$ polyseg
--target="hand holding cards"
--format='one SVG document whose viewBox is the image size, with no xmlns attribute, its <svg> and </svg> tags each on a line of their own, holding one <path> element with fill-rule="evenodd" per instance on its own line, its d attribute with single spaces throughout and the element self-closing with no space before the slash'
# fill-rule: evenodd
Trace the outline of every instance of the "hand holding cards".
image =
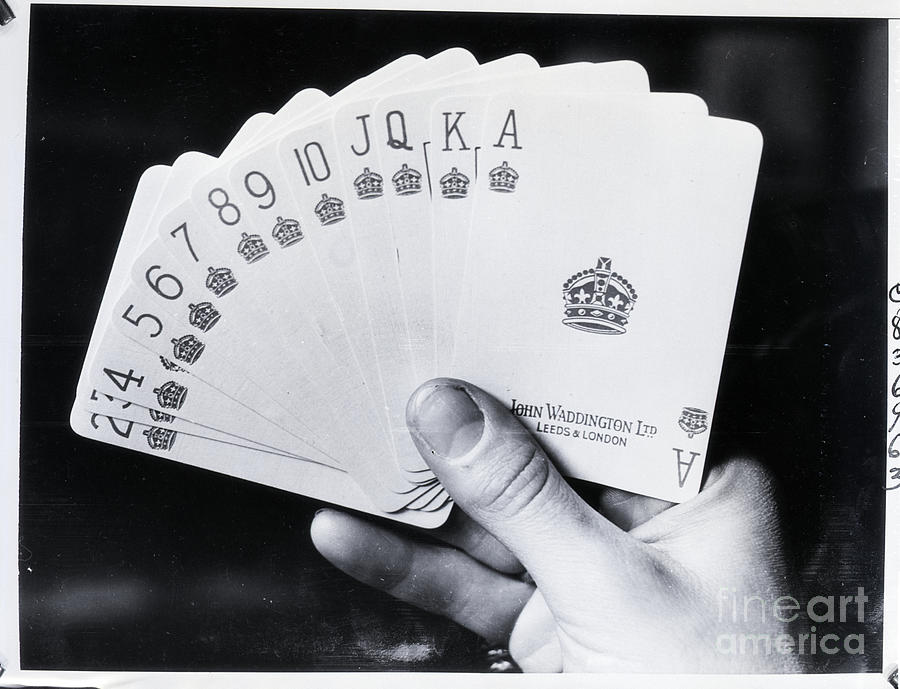
<svg viewBox="0 0 900 689">
<path fill-rule="evenodd" d="M 491 392 L 512 409 L 566 474 L 674 501 L 689 498 L 699 486 L 762 140 L 752 125 L 707 116 L 704 103 L 693 95 L 649 93 L 644 70 L 631 61 L 541 68 L 523 54 L 479 65 L 468 52 L 454 48 L 429 59 L 407 55 L 331 96 L 303 89 L 276 114 L 252 116 L 218 159 L 187 152 L 169 167 L 151 167 L 138 185 L 88 351 L 70 421 L 82 435 L 292 491 L 338 505 L 428 528 L 446 521 L 452 501 L 413 447 L 405 427 L 405 402 L 418 384 L 437 374 L 465 378 Z"/>
</svg>

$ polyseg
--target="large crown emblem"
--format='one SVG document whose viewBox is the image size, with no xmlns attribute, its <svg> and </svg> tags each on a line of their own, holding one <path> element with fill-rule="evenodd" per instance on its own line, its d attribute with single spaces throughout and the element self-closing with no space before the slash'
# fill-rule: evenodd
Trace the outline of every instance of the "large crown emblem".
<svg viewBox="0 0 900 689">
<path fill-rule="evenodd" d="M 195 363 L 202 353 L 205 348 L 205 344 L 191 334 L 187 334 L 177 339 L 172 339 L 174 357 L 179 360 L 191 364 Z"/>
<path fill-rule="evenodd" d="M 344 209 L 344 203 L 339 198 L 331 197 L 324 193 L 321 200 L 316 205 L 314 211 L 322 225 L 330 225 L 338 222 L 342 220 L 346 217 L 346 213 Z"/>
<path fill-rule="evenodd" d="M 517 181 L 519 177 L 518 173 L 508 165 L 505 160 L 501 165 L 492 169 L 489 173 L 489 189 L 493 191 L 504 193 L 510 193 L 515 191 Z"/>
<path fill-rule="evenodd" d="M 242 233 L 242 238 L 238 244 L 237 251 L 248 263 L 253 263 L 265 257 L 270 252 L 260 236 L 255 234 L 249 235 L 246 233 Z"/>
<path fill-rule="evenodd" d="M 561 323 L 573 328 L 600 334 L 621 334 L 626 332 L 629 315 L 637 298 L 637 294 L 632 286 L 623 276 L 611 271 L 611 258 L 601 257 L 598 261 L 597 266 L 577 273 L 564 283 L 563 288 L 565 315 Z"/>
<path fill-rule="evenodd" d="M 190 324 L 205 332 L 211 329 L 220 320 L 220 314 L 210 302 L 202 302 L 201 304 L 189 304 L 190 313 L 189 318 Z"/>
<path fill-rule="evenodd" d="M 206 280 L 206 287 L 217 297 L 221 297 L 227 294 L 236 287 L 238 283 L 230 269 L 226 268 L 218 268 L 208 267 L 209 273 Z"/>
<path fill-rule="evenodd" d="M 402 166 L 392 177 L 392 181 L 396 194 L 401 195 L 409 195 L 417 193 L 422 190 L 422 174 L 418 171 L 410 167 L 404 162 Z"/>
<path fill-rule="evenodd" d="M 154 388 L 153 391 L 157 396 L 157 401 L 159 406 L 164 409 L 170 409 L 179 410 L 185 402 L 188 390 L 185 386 L 181 385 L 174 381 L 168 381 L 158 388 Z"/>
<path fill-rule="evenodd" d="M 177 434 L 174 430 L 154 426 L 143 431 L 143 435 L 146 436 L 148 444 L 153 450 L 169 450 L 173 447 Z"/>
<path fill-rule="evenodd" d="M 700 434 L 707 430 L 708 413 L 704 410 L 691 407 L 683 407 L 678 423 L 679 427 L 688 434 L 689 439 L 695 435 Z"/>
<path fill-rule="evenodd" d="M 458 171 L 457 167 L 452 167 L 451 171 L 440 178 L 439 182 L 441 189 L 441 193 L 444 198 L 461 198 L 466 197 L 470 180 L 466 175 Z"/>
<path fill-rule="evenodd" d="M 363 199 L 368 199 L 378 197 L 383 195 L 383 177 L 379 174 L 370 170 L 367 166 L 362 172 L 353 182 L 358 198 Z"/>
<path fill-rule="evenodd" d="M 151 419 L 157 422 L 170 423 L 176 418 L 172 415 L 155 409 L 148 409 Z"/>
<path fill-rule="evenodd" d="M 297 220 L 291 219 L 284 219 L 278 215 L 276 224 L 273 230 L 272 235 L 280 247 L 284 248 L 292 245 L 303 239 L 303 233 Z"/>
</svg>

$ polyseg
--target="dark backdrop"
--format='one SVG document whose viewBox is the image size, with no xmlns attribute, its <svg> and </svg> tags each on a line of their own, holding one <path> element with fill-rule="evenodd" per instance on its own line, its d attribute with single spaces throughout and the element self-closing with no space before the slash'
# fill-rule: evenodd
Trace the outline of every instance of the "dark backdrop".
<svg viewBox="0 0 900 689">
<path fill-rule="evenodd" d="M 871 669 L 879 667 L 884 522 L 883 459 L 886 166 L 886 21 L 729 19 L 389 12 L 185 9 L 38 5 L 32 8 L 24 241 L 20 551 L 21 659 L 26 668 L 113 669 L 485 669 L 481 641 L 452 624 L 376 594 L 335 571 L 314 552 L 307 528 L 316 504 L 302 497 L 81 439 L 66 424 L 77 377 L 133 189 L 142 170 L 192 149 L 216 154 L 254 111 L 273 111 L 303 86 L 331 92 L 408 51 L 426 55 L 461 44 L 483 61 L 523 50 L 544 63 L 633 59 L 646 65 L 653 90 L 695 92 L 706 99 L 712 114 L 748 120 L 763 130 L 765 150 L 725 362 L 710 456 L 749 451 L 768 463 L 783 481 L 787 523 L 800 579 L 814 594 L 853 594 L 863 585 L 870 597 L 866 646 Z M 863 669 L 843 655 L 821 659 L 821 670 Z"/>
</svg>

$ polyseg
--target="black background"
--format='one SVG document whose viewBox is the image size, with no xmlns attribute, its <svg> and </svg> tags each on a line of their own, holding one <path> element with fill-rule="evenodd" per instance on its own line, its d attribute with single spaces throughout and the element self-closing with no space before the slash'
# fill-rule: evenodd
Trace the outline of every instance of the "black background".
<svg viewBox="0 0 900 689">
<path fill-rule="evenodd" d="M 370 591 L 334 570 L 313 551 L 307 528 L 316 504 L 302 497 L 81 439 L 68 429 L 67 417 L 86 346 L 135 184 L 142 171 L 190 149 L 217 154 L 254 111 L 273 111 L 304 86 L 332 92 L 408 51 L 428 55 L 458 44 L 483 61 L 514 52 L 529 52 L 543 64 L 634 58 L 648 69 L 653 90 L 694 92 L 707 100 L 711 114 L 748 120 L 763 130 L 765 147 L 710 446 L 711 458 L 747 451 L 767 462 L 782 481 L 787 526 L 800 592 L 835 595 L 867 588 L 869 627 L 846 624 L 845 634 L 866 631 L 867 667 L 879 668 L 884 522 L 884 306 L 886 259 L 886 21 L 867 20 L 732 19 L 334 11 L 190 9 L 37 5 L 32 8 L 25 196 L 20 545 L 21 660 L 25 668 L 114 669 L 485 669 L 481 641 L 454 625 Z M 821 657 L 817 670 L 865 670 L 857 657 Z M 689 312 L 702 328 L 703 308 Z"/>
</svg>

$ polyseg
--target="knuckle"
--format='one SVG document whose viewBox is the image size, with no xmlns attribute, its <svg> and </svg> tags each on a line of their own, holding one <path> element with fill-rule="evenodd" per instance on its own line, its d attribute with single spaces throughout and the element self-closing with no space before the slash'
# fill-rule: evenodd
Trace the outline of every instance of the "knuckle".
<svg viewBox="0 0 900 689">
<path fill-rule="evenodd" d="M 721 470 L 721 478 L 719 482 L 719 489 L 747 500 L 772 502 L 777 496 L 777 485 L 774 477 L 769 469 L 756 459 L 741 456 L 729 459 Z"/>
<path fill-rule="evenodd" d="M 547 487 L 551 473 L 548 461 L 535 445 L 520 447 L 491 463 L 491 469 L 486 474 L 481 487 L 479 507 L 483 513 L 497 517 L 511 516 L 519 513 L 534 503 Z"/>
</svg>

